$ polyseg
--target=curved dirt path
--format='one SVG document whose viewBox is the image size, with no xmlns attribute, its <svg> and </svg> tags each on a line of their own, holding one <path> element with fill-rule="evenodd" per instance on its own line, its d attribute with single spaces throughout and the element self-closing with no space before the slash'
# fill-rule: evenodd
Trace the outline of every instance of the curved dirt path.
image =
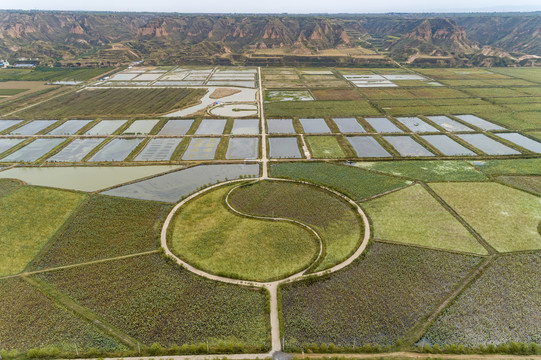
<svg viewBox="0 0 541 360">
<path fill-rule="evenodd" d="M 267 355 L 271 356 L 276 352 L 281 351 L 282 347 L 280 336 L 280 327 L 278 305 L 278 288 L 281 284 L 303 279 L 308 275 L 304 275 L 305 270 L 286 278 L 270 282 L 262 282 L 242 280 L 229 278 L 208 273 L 202 270 L 196 268 L 176 256 L 169 248 L 167 242 L 167 231 L 174 216 L 179 209 L 188 202 L 202 194 L 223 185 L 247 181 L 244 179 L 237 179 L 216 184 L 201 190 L 191 195 L 180 202 L 170 211 L 163 225 L 161 233 L 161 245 L 166 255 L 182 267 L 200 276 L 216 281 L 237 285 L 264 288 L 268 290 L 270 295 L 270 312 L 271 334 L 272 345 L 271 350 Z M 370 238 L 370 225 L 367 216 L 358 204 L 346 196 L 334 190 L 323 186 L 301 181 L 282 179 L 273 179 L 271 180 L 283 181 L 307 184 L 314 186 L 332 193 L 351 204 L 356 210 L 363 221 L 364 229 L 364 236 L 360 245 L 354 253 L 343 262 L 325 270 L 310 274 L 310 277 L 326 275 L 340 270 L 348 266 L 360 256 L 365 249 Z M 266 176 L 258 179 L 260 180 L 267 179 Z"/>
</svg>

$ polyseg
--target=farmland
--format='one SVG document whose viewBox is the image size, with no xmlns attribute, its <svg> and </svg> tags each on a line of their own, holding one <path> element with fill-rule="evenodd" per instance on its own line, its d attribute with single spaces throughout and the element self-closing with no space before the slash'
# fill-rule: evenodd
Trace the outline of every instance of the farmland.
<svg viewBox="0 0 541 360">
<path fill-rule="evenodd" d="M 66 94 L 21 112 L 19 116 L 28 117 L 51 117 L 90 116 L 94 117 L 107 116 L 140 116 L 160 114 L 178 109 L 198 100 L 203 94 L 203 90 L 175 89 L 96 89 Z"/>
<path fill-rule="evenodd" d="M 153 66 L 145 64 L 124 68 L 101 80 L 88 80 L 102 70 L 5 70 L 0 96 L 0 184 L 0 325 L 0 353 L 2 359 L 49 358 L 113 358 L 216 354 L 230 357 L 269 358 L 282 348 L 293 355 L 315 353 L 330 357 L 339 352 L 534 353 L 539 345 L 539 253 L 541 249 L 541 141 L 540 69 L 464 68 L 295 68 L 212 66 Z M 44 81 L 72 80 L 85 82 L 69 86 L 45 85 Z M 257 110 L 220 112 L 225 104 L 233 109 L 247 106 Z"/>
<path fill-rule="evenodd" d="M 236 278 L 265 281 L 278 276 L 283 277 L 297 272 L 307 267 L 318 253 L 319 244 L 308 231 L 294 224 L 246 218 L 230 213 L 223 203 L 224 198 L 232 187 L 225 186 L 189 203 L 176 218 L 170 241 L 174 251 L 189 262 L 200 268 L 210 272 Z M 253 241 L 254 238 L 260 239 L 256 245 Z"/>
<path fill-rule="evenodd" d="M 85 196 L 79 193 L 31 187 L 23 187 L 0 198 L 0 248 L 2 260 L 0 267 L 0 275 L 6 275 L 21 272 L 38 253 L 51 237 L 62 225 L 83 200 Z"/>
<path fill-rule="evenodd" d="M 370 344 L 393 344 L 407 332 L 415 323 L 444 297 L 460 279 L 472 269 L 479 260 L 473 257 L 387 244 L 375 243 L 364 258 L 343 272 L 324 279 L 296 283 L 282 287 L 282 305 L 284 321 L 284 334 L 287 348 L 306 348 L 313 344 L 333 344 L 339 347 L 352 347 Z"/>
<path fill-rule="evenodd" d="M 260 216 L 276 216 L 300 221 L 316 230 L 323 240 L 325 247 L 325 253 L 320 263 L 314 270 L 323 270 L 341 262 L 355 250 L 360 239 L 361 227 L 355 214 L 348 204 L 324 191 L 312 186 L 288 182 L 258 182 L 237 189 L 232 192 L 230 199 L 232 206 L 238 210 L 245 213 Z"/>
</svg>

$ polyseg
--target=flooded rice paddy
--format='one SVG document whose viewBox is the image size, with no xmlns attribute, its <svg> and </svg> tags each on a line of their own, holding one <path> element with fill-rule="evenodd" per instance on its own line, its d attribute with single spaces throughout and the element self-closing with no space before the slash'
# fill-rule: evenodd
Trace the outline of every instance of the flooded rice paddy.
<svg viewBox="0 0 541 360">
<path fill-rule="evenodd" d="M 259 134 L 260 131 L 259 126 L 259 119 L 235 119 L 233 125 L 231 132 L 231 134 L 236 135 L 254 135 Z"/>
<path fill-rule="evenodd" d="M 364 133 L 365 131 L 364 129 L 357 120 L 358 119 L 352 118 L 333 118 L 333 120 L 336 124 L 341 132 L 344 133 Z"/>
<path fill-rule="evenodd" d="M 188 120 L 169 120 L 159 132 L 158 135 L 185 135 L 193 124 L 194 120 L 190 119 Z"/>
<path fill-rule="evenodd" d="M 473 132 L 474 130 L 467 126 L 461 123 L 446 116 L 427 116 L 427 118 L 441 127 L 450 132 Z"/>
<path fill-rule="evenodd" d="M 149 134 L 159 121 L 160 120 L 135 120 L 123 133 L 123 134 L 130 135 L 145 134 L 143 135 Z"/>
<path fill-rule="evenodd" d="M 494 140 L 483 134 L 457 134 L 458 137 L 472 145 L 476 148 L 480 150 L 489 155 L 514 155 L 521 153 L 505 145 Z"/>
<path fill-rule="evenodd" d="M 226 155 L 226 159 L 257 159 L 258 155 L 259 138 L 252 138 L 244 137 L 242 138 L 230 138 L 228 147 Z"/>
<path fill-rule="evenodd" d="M 85 135 L 111 135 L 119 128 L 127 122 L 127 120 L 102 120 L 86 132 L 85 131 Z"/>
<path fill-rule="evenodd" d="M 269 134 L 294 134 L 295 132 L 293 125 L 292 119 L 267 119 L 267 123 L 268 131 Z"/>
<path fill-rule="evenodd" d="M 383 133 L 399 133 L 404 132 L 400 129 L 388 119 L 386 118 L 365 118 L 365 120 L 373 127 L 376 132 Z"/>
<path fill-rule="evenodd" d="M 210 160 L 214 159 L 217 148 L 221 138 L 192 138 L 182 158 L 184 160 Z"/>
<path fill-rule="evenodd" d="M 392 155 L 388 153 L 383 146 L 376 141 L 373 137 L 369 136 L 353 136 L 351 137 L 347 137 L 347 139 L 350 143 L 354 149 L 358 157 L 391 157 Z"/>
<path fill-rule="evenodd" d="M 450 156 L 473 156 L 477 154 L 457 142 L 446 135 L 422 135 L 421 137 L 445 155 Z"/>
<path fill-rule="evenodd" d="M 49 138 L 47 139 L 37 139 L 32 142 L 9 155 L 1 159 L 1 161 L 6 162 L 20 162 L 18 161 L 30 162 L 35 161 L 43 156 L 67 139 L 61 138 Z"/>
<path fill-rule="evenodd" d="M 303 119 L 299 119 L 305 133 L 331 133 L 331 131 L 324 119 L 320 118 L 301 118 Z"/>
<path fill-rule="evenodd" d="M 97 146 L 105 140 L 102 138 L 92 138 L 82 139 L 80 138 L 73 141 L 56 154 L 48 159 L 48 161 L 55 162 L 79 162 L 87 155 Z"/>
<path fill-rule="evenodd" d="M 398 152 L 402 156 L 434 156 L 434 154 L 417 142 L 409 136 L 384 136 L 384 139 L 392 145 Z"/>
<path fill-rule="evenodd" d="M 212 165 L 201 165 L 173 172 L 135 183 L 123 186 L 103 192 L 103 194 L 114 196 L 156 201 L 171 202 L 176 202 L 194 192 L 203 185 L 207 185 L 228 180 L 237 179 L 243 176 L 247 176 L 254 177 L 259 176 L 259 164 L 214 164 Z"/>
<path fill-rule="evenodd" d="M 136 156 L 135 161 L 166 161 L 170 160 L 173 153 L 182 140 L 181 138 L 156 138 L 150 140 L 143 150 Z"/>
<path fill-rule="evenodd" d="M 398 117 L 397 120 L 406 127 L 413 132 L 419 133 L 428 132 L 440 132 L 437 129 L 420 119 L 416 117 Z"/>
<path fill-rule="evenodd" d="M 88 160 L 92 162 L 103 161 L 123 161 L 135 148 L 143 139 L 113 139 Z"/>
<path fill-rule="evenodd" d="M 49 132 L 48 134 L 53 135 L 71 135 L 75 134 L 85 126 L 89 124 L 93 120 L 68 120 L 62 124 Z"/>
<path fill-rule="evenodd" d="M 302 158 L 301 153 L 299 149 L 298 142 L 296 137 L 276 137 L 274 138 L 269 138 L 269 148 L 270 158 Z"/>
</svg>

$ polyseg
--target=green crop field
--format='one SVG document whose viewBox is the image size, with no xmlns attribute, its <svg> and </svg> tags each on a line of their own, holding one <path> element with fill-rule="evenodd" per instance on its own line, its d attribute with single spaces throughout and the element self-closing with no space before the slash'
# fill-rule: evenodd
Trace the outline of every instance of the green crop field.
<svg viewBox="0 0 541 360">
<path fill-rule="evenodd" d="M 499 176 L 494 178 L 496 181 L 522 190 L 530 192 L 537 195 L 541 196 L 541 176 Z"/>
<path fill-rule="evenodd" d="M 483 247 L 463 225 L 456 219 L 420 185 L 415 185 L 364 203 L 363 207 L 371 218 L 373 223 L 375 238 L 436 248 L 483 254 L 487 253 Z"/>
<path fill-rule="evenodd" d="M 541 276 L 541 255 L 532 253 L 503 256 L 497 259 L 493 265 L 469 288 L 438 318 L 425 335 L 426 340 L 442 345 L 447 344 L 461 344 L 465 346 L 478 346 L 492 343 L 496 345 L 514 342 L 539 343 L 541 331 L 541 293 L 537 282 Z"/>
<path fill-rule="evenodd" d="M 479 169 L 484 173 L 488 175 L 541 175 L 541 159 L 536 158 L 534 159 L 499 160 L 495 160 L 477 161 L 471 162 L 475 167 Z"/>
<path fill-rule="evenodd" d="M 317 267 L 313 267 L 314 271 L 323 270 L 344 261 L 358 246 L 362 236 L 362 226 L 359 222 L 354 210 L 342 200 L 328 192 L 321 190 L 314 186 L 288 182 L 275 182 L 263 181 L 236 189 L 231 193 L 230 200 L 233 207 L 242 212 L 259 216 L 288 218 L 302 222 L 316 230 L 323 240 L 325 247 L 325 253 Z"/>
<path fill-rule="evenodd" d="M 79 350 L 88 350 L 92 348 L 107 350 L 125 349 L 125 346 L 120 344 L 115 340 L 100 332 L 90 324 L 83 321 L 68 310 L 60 307 L 44 294 L 38 291 L 25 281 L 20 279 L 0 280 L 0 292 L 10 296 L 0 296 L 0 321 L 2 325 L 0 329 L 0 335 L 3 349 L 10 349 L 27 350 L 36 348 L 53 346 L 63 350 L 74 352 L 76 345 Z"/>
<path fill-rule="evenodd" d="M 284 222 L 272 222 L 268 220 L 253 219 L 233 214 L 224 203 L 224 198 L 235 185 L 222 187 L 192 201 L 177 213 L 169 241 L 175 253 L 196 267 L 217 274 L 250 280 L 267 281 L 295 273 L 309 266 L 319 251 L 319 244 L 313 235 L 305 229 L 295 224 Z M 252 239 L 258 239 L 257 244 Z"/>
<path fill-rule="evenodd" d="M 265 313 L 265 295 L 260 290 L 214 282 L 197 276 L 174 265 L 157 254 L 156 254 L 42 274 L 38 276 L 83 305 L 143 344 L 150 345 L 156 342 L 164 346 L 207 343 L 213 346 L 229 342 L 252 351 L 264 350 L 268 345 L 267 324 Z"/>
<path fill-rule="evenodd" d="M 0 198 L 0 259 L 0 275 L 14 274 L 23 271 L 29 262 L 34 258 L 85 198 L 85 194 L 35 187 L 23 187 Z"/>
<path fill-rule="evenodd" d="M 324 279 L 317 279 L 294 283 L 282 287 L 282 304 L 284 323 L 283 333 L 287 348 L 294 349 L 305 348 L 313 344 L 333 344 L 340 347 L 351 347 L 369 344 L 395 344 L 398 339 L 402 337 L 426 314 L 443 299 L 462 278 L 480 261 L 475 257 L 441 252 L 398 245 L 375 243 L 365 257 L 344 271 Z"/>
<path fill-rule="evenodd" d="M 65 228 L 56 237 L 45 252 L 35 261 L 34 268 L 39 269 L 85 262 L 157 249 L 159 245 L 159 235 L 163 221 L 170 209 L 169 205 L 151 202 L 102 196 L 92 196 L 77 212 L 77 216 L 66 224 Z"/>
<path fill-rule="evenodd" d="M 477 170 L 466 161 L 412 161 L 375 162 L 359 162 L 354 165 L 360 168 L 384 173 L 395 176 L 405 177 L 417 180 L 433 182 L 440 181 L 482 181 L 488 179 L 485 175 Z"/>
<path fill-rule="evenodd" d="M 106 116 L 112 117 L 123 116 L 140 116 L 160 114 L 175 110 L 196 102 L 204 94 L 204 90 L 192 89 L 95 89 L 78 92 L 74 92 L 64 95 L 30 108 L 21 112 L 19 116 L 28 117 L 50 117 L 91 116 L 95 117 Z"/>
<path fill-rule="evenodd" d="M 344 158 L 345 154 L 340 146 L 338 141 L 336 137 L 330 136 L 306 136 L 305 138 L 308 145 L 314 158 L 326 159 L 337 158 Z"/>
<path fill-rule="evenodd" d="M 342 192 L 357 201 L 391 190 L 408 185 L 410 181 L 405 180 L 378 174 L 352 167 L 327 163 L 279 163 L 270 165 L 270 172 L 273 177 L 303 180 L 326 186 Z"/>
<path fill-rule="evenodd" d="M 541 235 L 537 229 L 541 220 L 541 198 L 496 183 L 432 183 L 431 187 L 488 242 L 498 251 L 504 252 L 537 249 L 541 249 Z"/>
</svg>

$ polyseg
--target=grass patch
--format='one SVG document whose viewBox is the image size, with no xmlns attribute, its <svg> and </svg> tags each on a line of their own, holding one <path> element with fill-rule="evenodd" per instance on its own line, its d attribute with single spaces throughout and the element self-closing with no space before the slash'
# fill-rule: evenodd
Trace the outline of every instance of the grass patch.
<svg viewBox="0 0 541 360">
<path fill-rule="evenodd" d="M 375 238 L 442 249 L 483 254 L 487 253 L 483 246 L 465 228 L 420 185 L 415 185 L 364 203 L 363 208 L 368 212 L 373 224 Z"/>
<path fill-rule="evenodd" d="M 280 181 L 262 181 L 236 189 L 230 196 L 231 205 L 236 209 L 242 212 L 259 216 L 288 218 L 299 221 L 311 227 L 318 232 L 325 244 L 321 264 L 312 270 L 322 270 L 333 266 L 345 260 L 357 248 L 362 236 L 362 226 L 352 208 L 342 200 L 331 194 L 314 186 Z"/>
<path fill-rule="evenodd" d="M 156 254 L 144 256 L 41 274 L 39 278 L 43 279 L 127 334 L 148 345 L 157 342 L 164 346 L 210 342 L 211 346 L 221 342 L 229 341 L 246 347 L 246 351 L 265 350 L 268 343 L 266 309 L 266 297 L 263 291 L 211 281 L 195 275 Z"/>
<path fill-rule="evenodd" d="M 35 261 L 35 268 L 40 269 L 90 261 L 152 250 L 159 248 L 159 238 L 162 224 L 171 207 L 163 204 L 154 202 L 95 195 L 77 211 L 76 215 L 58 235 L 47 251 Z"/>
<path fill-rule="evenodd" d="M 541 196 L 541 176 L 500 176 L 495 178 L 496 181 L 504 184 L 536 194 Z"/>
<path fill-rule="evenodd" d="M 7 275 L 21 272 L 49 240 L 85 198 L 84 194 L 72 192 L 27 186 L 0 198 L 0 259 L 0 275 Z"/>
<path fill-rule="evenodd" d="M 488 179 L 485 175 L 473 167 L 468 162 L 457 160 L 459 161 L 403 161 L 381 162 L 359 162 L 354 165 L 358 167 L 386 173 L 390 175 L 394 175 L 424 181 L 482 181 Z"/>
<path fill-rule="evenodd" d="M 327 159 L 334 158 L 344 158 L 345 154 L 340 146 L 336 137 L 330 136 L 306 136 L 305 138 L 310 149 L 312 154 L 312 157 L 317 158 Z"/>
<path fill-rule="evenodd" d="M 352 89 L 319 89 L 315 90 L 312 90 L 312 93 L 317 100 L 361 100 L 364 98 L 358 92 Z"/>
<path fill-rule="evenodd" d="M 541 249 L 541 235 L 538 231 L 538 227 L 541 220 L 541 198 L 496 183 L 434 183 L 429 185 L 487 241 L 497 250 L 503 252 L 537 249 Z"/>
<path fill-rule="evenodd" d="M 376 116 L 381 115 L 379 111 L 373 107 L 366 101 L 321 101 L 299 102 L 290 101 L 274 102 L 265 104 L 265 112 L 268 117 L 314 117 L 333 116 L 337 117 L 344 116 Z"/>
<path fill-rule="evenodd" d="M 6 195 L 11 192 L 23 186 L 23 184 L 21 181 L 10 179 L 0 179 L 0 197 Z"/>
<path fill-rule="evenodd" d="M 345 194 L 354 200 L 358 201 L 411 183 L 405 180 L 378 174 L 352 167 L 322 162 L 308 163 L 284 163 L 271 164 L 270 169 L 271 176 L 275 177 L 302 180 L 326 186 L 332 188 Z"/>
<path fill-rule="evenodd" d="M 70 312 L 60 307 L 43 294 L 21 279 L 8 279 L 0 281 L 0 292 L 10 296 L 0 296 L 0 335 L 3 349 L 25 351 L 33 348 L 53 346 L 75 354 L 75 343 L 80 351 L 92 348 L 109 351 L 126 348 L 116 341 L 101 333 L 91 325 L 80 319 Z"/>
<path fill-rule="evenodd" d="M 343 271 L 325 279 L 316 279 L 298 282 L 282 287 L 282 304 L 284 323 L 283 335 L 289 347 L 293 350 L 315 343 L 333 344 L 339 347 L 353 347 L 368 344 L 393 345 L 424 316 L 450 293 L 455 285 L 478 263 L 479 259 L 475 257 L 376 242 L 362 260 L 355 263 Z"/>
<path fill-rule="evenodd" d="M 471 161 L 471 163 L 477 168 L 487 175 L 541 175 L 541 159 L 535 158 L 533 159 L 521 159 L 499 160 Z"/>
<path fill-rule="evenodd" d="M 173 89 L 163 88 L 161 89 L 96 89 L 70 93 L 53 99 L 23 111 L 19 115 L 25 117 L 62 117 L 81 116 L 96 117 L 105 116 L 109 117 L 126 116 L 140 116 L 160 114 L 182 108 L 196 101 L 204 94 L 204 90 L 198 89 Z"/>
<path fill-rule="evenodd" d="M 293 274 L 307 267 L 313 260 L 319 251 L 319 244 L 313 235 L 305 229 L 292 223 L 268 221 L 248 218 L 234 214 L 224 203 L 225 196 L 235 185 L 229 185 L 210 192 L 191 201 L 177 213 L 171 228 L 169 239 L 172 251 L 193 265 L 206 271 L 231 277 L 260 281 L 267 281 Z"/>
<path fill-rule="evenodd" d="M 423 337 L 433 343 L 441 344 L 459 344 L 469 347 L 484 345 L 516 342 L 535 343 L 539 344 L 541 340 L 541 299 L 539 289 L 539 280 L 541 276 L 541 254 L 518 254 L 498 258 L 473 285 L 466 289 L 443 313 L 428 330 Z"/>
<path fill-rule="evenodd" d="M 524 94 L 514 89 L 510 88 L 472 88 L 467 90 L 467 92 L 475 96 L 482 97 L 513 97 L 524 96 Z"/>
</svg>

